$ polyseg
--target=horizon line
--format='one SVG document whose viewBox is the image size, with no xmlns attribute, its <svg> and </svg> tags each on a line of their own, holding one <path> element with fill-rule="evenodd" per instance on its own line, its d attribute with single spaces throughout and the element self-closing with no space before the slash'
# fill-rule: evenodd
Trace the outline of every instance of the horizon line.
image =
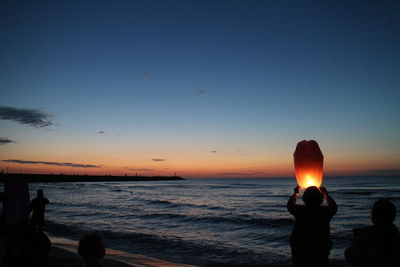
<svg viewBox="0 0 400 267">
<path fill-rule="evenodd" d="M 83 177 L 88 176 L 92 176 L 125 177 L 179 177 L 187 179 L 296 179 L 295 175 L 291 176 L 276 176 L 254 177 L 236 177 L 232 176 L 228 177 L 192 177 L 188 176 L 188 177 L 177 175 L 135 175 L 130 175 L 124 174 L 120 175 L 110 174 L 79 174 L 77 173 L 73 174 L 57 173 L 59 174 L 51 173 L 38 173 L 10 172 L 8 173 L 4 172 L 0 172 L 0 176 L 3 175 L 42 175 L 65 176 L 81 176 Z M 322 177 L 327 179 L 334 178 L 346 178 L 367 177 L 378 177 L 387 178 L 396 177 L 400 177 L 400 174 L 352 174 L 347 175 L 343 174 L 344 175 L 328 175 Z"/>
</svg>

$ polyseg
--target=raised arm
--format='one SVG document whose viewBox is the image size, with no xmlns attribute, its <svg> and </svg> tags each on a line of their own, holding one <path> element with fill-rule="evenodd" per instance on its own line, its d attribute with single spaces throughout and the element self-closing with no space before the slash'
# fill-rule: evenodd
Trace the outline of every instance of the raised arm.
<svg viewBox="0 0 400 267">
<path fill-rule="evenodd" d="M 290 214 L 295 215 L 295 211 L 296 201 L 297 200 L 300 189 L 299 185 L 294 188 L 294 192 L 293 194 L 289 199 L 287 204 L 287 208 Z"/>
<path fill-rule="evenodd" d="M 320 189 L 322 193 L 323 194 L 325 199 L 327 200 L 327 204 L 331 212 L 331 216 L 333 217 L 336 214 L 337 210 L 337 205 L 335 201 L 328 193 L 325 187 L 320 187 Z"/>
</svg>

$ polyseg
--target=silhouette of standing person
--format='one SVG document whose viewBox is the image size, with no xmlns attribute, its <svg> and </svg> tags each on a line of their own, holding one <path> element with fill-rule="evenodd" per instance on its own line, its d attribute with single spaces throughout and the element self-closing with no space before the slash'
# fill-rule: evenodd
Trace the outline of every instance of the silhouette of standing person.
<svg viewBox="0 0 400 267">
<path fill-rule="evenodd" d="M 315 186 L 308 187 L 303 194 L 302 199 L 306 205 L 297 205 L 296 202 L 300 189 L 299 185 L 294 189 L 294 193 L 290 198 L 287 204 L 287 210 L 296 218 L 290 239 L 290 243 L 292 255 L 292 261 L 295 266 L 328 266 L 328 259 L 332 245 L 330 237 L 330 221 L 337 211 L 337 207 L 336 203 L 329 195 L 326 189 L 322 187 L 319 189 Z M 324 197 L 327 201 L 327 206 L 322 206 Z"/>
<path fill-rule="evenodd" d="M 353 229 L 353 239 L 350 245 L 345 252 L 345 256 L 346 260 L 356 266 L 368 266 L 391 267 L 400 266 L 400 235 L 398 229 L 393 223 L 396 216 L 396 207 L 390 200 L 382 199 L 374 203 L 371 213 L 371 219 L 374 225 L 366 227 Z"/>
<path fill-rule="evenodd" d="M 47 198 L 43 197 L 43 190 L 38 188 L 37 193 L 37 197 L 32 200 L 30 206 L 31 212 L 32 210 L 31 226 L 41 228 L 44 224 L 45 205 L 49 204 L 49 200 Z"/>
<path fill-rule="evenodd" d="M 47 266 L 47 260 L 51 247 L 50 241 L 46 235 L 39 229 L 35 227 L 29 227 L 29 213 L 30 209 L 29 198 L 29 187 L 24 179 L 16 179 L 7 183 L 5 187 L 5 206 L 4 210 L 5 216 L 5 240 L 3 240 L 3 251 L 2 263 L 8 267 L 33 266 L 41 267 Z"/>
</svg>

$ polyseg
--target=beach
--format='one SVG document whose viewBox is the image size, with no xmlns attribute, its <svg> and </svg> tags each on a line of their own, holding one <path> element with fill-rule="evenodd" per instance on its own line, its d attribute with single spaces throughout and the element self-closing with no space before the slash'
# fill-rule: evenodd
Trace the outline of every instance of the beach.
<svg viewBox="0 0 400 267">
<path fill-rule="evenodd" d="M 106 257 L 101 261 L 102 267 L 129 267 L 133 266 L 140 267 L 191 267 L 192 265 L 175 263 L 141 255 L 129 253 L 113 249 L 106 248 Z M 81 257 L 77 254 L 77 246 L 78 242 L 65 238 L 56 236 L 46 233 L 50 240 L 52 245 L 51 252 L 49 256 L 49 267 L 63 267 L 80 266 L 82 263 Z"/>
</svg>

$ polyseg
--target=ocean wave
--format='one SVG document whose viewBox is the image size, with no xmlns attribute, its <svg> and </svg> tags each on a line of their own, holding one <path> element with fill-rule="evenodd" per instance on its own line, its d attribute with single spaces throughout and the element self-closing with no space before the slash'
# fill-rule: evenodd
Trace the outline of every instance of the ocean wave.
<svg viewBox="0 0 400 267">
<path fill-rule="evenodd" d="M 358 192 L 352 191 L 345 191 L 341 193 L 344 193 L 342 194 L 355 195 L 371 195 L 375 193 L 371 191 L 356 191 Z"/>
<path fill-rule="evenodd" d="M 176 203 L 166 200 L 149 200 L 145 199 L 146 202 L 154 204 L 158 204 L 165 205 L 174 206 L 174 207 L 182 205 L 182 203 Z"/>
<path fill-rule="evenodd" d="M 159 188 L 153 185 L 130 185 L 125 187 L 128 187 L 126 188 L 133 189 L 141 189 L 152 190 L 154 189 L 155 190 Z"/>
<path fill-rule="evenodd" d="M 151 204 L 163 206 L 168 206 L 169 208 L 188 207 L 195 208 L 199 208 L 204 209 L 202 208 L 213 210 L 231 210 L 230 208 L 218 206 L 214 206 L 202 204 L 196 204 L 181 202 L 175 202 L 167 200 L 147 199 L 145 198 L 136 197 L 129 199 L 132 201 L 140 201 L 145 202 L 149 204 Z"/>
<path fill-rule="evenodd" d="M 119 188 L 112 188 L 114 189 L 109 189 L 109 191 L 116 192 L 120 192 L 125 191 Z"/>
<path fill-rule="evenodd" d="M 109 203 L 105 202 L 103 203 L 87 202 L 81 203 L 83 202 L 68 202 L 52 201 L 46 211 L 50 211 L 58 213 L 69 214 L 72 216 L 83 213 L 88 215 L 94 210 L 98 210 L 101 214 L 113 216 L 116 214 L 129 214 L 134 213 L 143 212 L 142 207 L 135 205 L 118 205 L 118 203 Z"/>
<path fill-rule="evenodd" d="M 233 184 L 229 184 L 233 186 L 238 186 L 243 187 L 241 186 L 252 187 L 257 185 L 255 184 L 241 183 L 231 183 Z"/>
<path fill-rule="evenodd" d="M 57 223 L 51 220 L 47 220 L 45 226 L 44 225 L 44 230 L 53 234 L 56 235 L 69 238 L 73 240 L 79 240 L 79 239 L 87 230 L 85 232 L 85 226 L 83 225 L 75 225 L 75 227 L 67 226 L 69 225 Z"/>
<path fill-rule="evenodd" d="M 254 251 L 250 249 L 239 248 L 220 243 L 207 240 L 200 241 L 184 240 L 175 236 L 159 235 L 148 233 L 129 232 L 129 233 L 109 231 L 100 229 L 80 228 L 70 226 L 50 221 L 46 227 L 47 231 L 55 235 L 64 236 L 77 241 L 81 236 L 90 231 L 95 231 L 102 235 L 108 247 L 132 253 L 138 253 L 171 261 L 209 267 L 214 266 L 233 266 L 237 267 L 242 266 L 286 266 L 289 262 L 289 257 L 284 257 L 268 251 L 262 252 Z M 272 264 L 268 265 L 269 261 Z"/>
<path fill-rule="evenodd" d="M 254 217 L 247 215 L 243 215 L 239 214 L 235 215 L 227 215 L 223 216 L 205 215 L 201 216 L 197 215 L 190 215 L 174 213 L 153 213 L 149 214 L 145 214 L 138 217 L 147 219 L 148 218 L 171 219 L 177 219 L 186 222 L 206 223 L 215 224 L 223 223 L 227 224 L 248 225 L 259 226 L 278 227 L 282 227 L 289 226 L 293 224 L 294 220 L 290 218 L 272 218 L 258 217 Z"/>
<path fill-rule="evenodd" d="M 108 205 L 105 203 L 98 204 L 94 202 L 66 202 L 56 201 L 52 201 L 50 206 L 54 206 L 57 211 L 57 208 L 65 208 L 63 207 L 72 208 L 76 208 L 95 209 L 100 209 L 98 208 L 105 209 L 113 209 L 118 208 L 114 205 Z"/>
</svg>

